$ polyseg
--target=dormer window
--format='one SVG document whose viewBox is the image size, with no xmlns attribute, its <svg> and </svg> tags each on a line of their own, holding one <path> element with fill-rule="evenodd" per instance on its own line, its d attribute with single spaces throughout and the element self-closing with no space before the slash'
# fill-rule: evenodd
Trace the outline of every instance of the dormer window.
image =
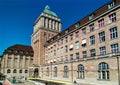
<svg viewBox="0 0 120 85">
<path fill-rule="evenodd" d="M 89 20 L 93 19 L 94 18 L 94 14 L 93 14 L 89 16 Z"/>
<path fill-rule="evenodd" d="M 108 9 L 111 9 L 113 6 L 114 8 L 115 2 L 110 2 L 112 3 L 108 4 Z"/>
<path fill-rule="evenodd" d="M 66 30 L 65 32 L 67 35 L 68 31 L 68 30 Z"/>
<path fill-rule="evenodd" d="M 10 53 L 13 51 L 9 50 L 7 51 Z"/>
<path fill-rule="evenodd" d="M 60 35 L 56 36 L 59 38 L 60 38 Z"/>
<path fill-rule="evenodd" d="M 75 26 L 75 28 L 79 27 L 79 23 L 78 22 Z"/>
<path fill-rule="evenodd" d="M 52 38 L 51 41 L 52 42 L 55 40 Z"/>
</svg>

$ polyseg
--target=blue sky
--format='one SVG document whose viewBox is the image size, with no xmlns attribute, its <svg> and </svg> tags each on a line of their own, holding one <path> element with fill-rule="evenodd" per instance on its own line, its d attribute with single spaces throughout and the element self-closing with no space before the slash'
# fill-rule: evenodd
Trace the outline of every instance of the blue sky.
<svg viewBox="0 0 120 85">
<path fill-rule="evenodd" d="M 40 14 L 44 9 L 45 6 L 48 5 L 49 5 L 52 11 L 53 11 L 61 18 L 62 22 L 62 30 L 66 29 L 67 28 L 71 25 L 79 20 L 92 12 L 106 3 L 110 1 L 111 0 L 0 0 L 0 55 L 2 55 L 3 51 L 10 46 L 15 45 L 13 44 L 18 44 L 31 45 L 31 35 L 33 31 L 33 25 L 35 21 Z"/>
</svg>

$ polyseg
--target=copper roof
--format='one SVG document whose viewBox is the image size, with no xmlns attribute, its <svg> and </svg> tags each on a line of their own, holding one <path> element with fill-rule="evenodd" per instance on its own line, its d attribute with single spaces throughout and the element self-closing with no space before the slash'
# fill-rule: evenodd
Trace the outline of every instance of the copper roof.
<svg viewBox="0 0 120 85">
<path fill-rule="evenodd" d="M 4 53 L 15 54 L 29 55 L 32 55 L 33 57 L 33 48 L 30 46 L 23 45 L 17 44 L 15 45 L 14 45 L 10 47 L 7 48 L 4 52 Z"/>
</svg>

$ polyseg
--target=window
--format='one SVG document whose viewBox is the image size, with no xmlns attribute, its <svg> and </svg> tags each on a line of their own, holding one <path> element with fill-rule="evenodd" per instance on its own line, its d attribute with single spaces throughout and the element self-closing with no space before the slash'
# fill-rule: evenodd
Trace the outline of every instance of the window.
<svg viewBox="0 0 120 85">
<path fill-rule="evenodd" d="M 116 13 L 112 13 L 114 14 L 109 15 L 109 22 L 111 23 L 116 21 Z"/>
<path fill-rule="evenodd" d="M 83 58 L 86 58 L 87 56 L 87 51 L 83 51 L 82 54 L 83 54 Z"/>
<path fill-rule="evenodd" d="M 56 54 L 56 50 L 54 50 L 54 57 Z"/>
<path fill-rule="evenodd" d="M 61 39 L 61 44 L 63 44 L 63 39 Z"/>
<path fill-rule="evenodd" d="M 9 69 L 8 68 L 7 73 L 11 73 L 11 70 Z"/>
<path fill-rule="evenodd" d="M 86 45 L 86 39 L 83 39 L 82 42 L 82 47 L 86 47 L 87 43 Z"/>
<path fill-rule="evenodd" d="M 95 43 L 95 36 L 93 35 L 94 36 L 90 36 L 90 45 L 94 45 Z"/>
<path fill-rule="evenodd" d="M 66 42 L 68 42 L 68 37 L 65 37 Z"/>
<path fill-rule="evenodd" d="M 17 73 L 17 70 L 15 69 L 14 68 L 13 73 Z"/>
<path fill-rule="evenodd" d="M 99 41 L 101 42 L 105 42 L 105 32 L 103 31 L 104 32 L 100 32 L 99 35 Z"/>
<path fill-rule="evenodd" d="M 90 51 L 91 57 L 94 57 L 96 54 L 95 49 L 91 49 Z"/>
<path fill-rule="evenodd" d="M 79 59 L 80 58 L 79 53 L 76 53 L 76 59 Z"/>
<path fill-rule="evenodd" d="M 10 68 L 11 66 L 11 59 L 13 58 L 9 57 L 8 56 L 7 63 L 7 67 Z"/>
<path fill-rule="evenodd" d="M 86 28 L 83 28 L 82 31 L 82 35 L 85 35 L 86 33 Z"/>
<path fill-rule="evenodd" d="M 111 47 L 111 52 L 114 52 L 112 53 L 117 52 L 119 51 L 119 47 L 117 42 L 116 44 L 112 44 Z"/>
<path fill-rule="evenodd" d="M 91 24 L 90 26 L 89 24 L 90 32 L 94 31 L 95 27 L 94 28 L 94 24 Z"/>
<path fill-rule="evenodd" d="M 107 63 L 103 62 L 99 64 L 98 67 L 98 78 L 101 79 L 106 80 L 110 79 L 110 78 L 109 65 Z"/>
<path fill-rule="evenodd" d="M 25 73 L 28 73 L 28 70 L 25 70 Z"/>
<path fill-rule="evenodd" d="M 113 27 L 115 28 L 111 28 L 110 31 L 110 39 L 114 39 L 118 37 L 117 28 L 118 27 Z"/>
<path fill-rule="evenodd" d="M 68 52 L 68 46 L 66 44 L 65 49 L 65 51 Z"/>
<path fill-rule="evenodd" d="M 23 59 L 23 56 L 21 54 L 20 59 Z"/>
<path fill-rule="evenodd" d="M 47 68 L 47 75 L 45 76 L 49 76 L 49 68 Z"/>
<path fill-rule="evenodd" d="M 19 73 L 22 73 L 22 70 L 19 70 Z"/>
<path fill-rule="evenodd" d="M 98 21 L 99 28 L 103 27 L 104 25 L 104 19 L 102 19 Z"/>
<path fill-rule="evenodd" d="M 73 34 L 71 34 L 70 37 L 70 41 L 73 40 Z"/>
<path fill-rule="evenodd" d="M 73 44 L 71 44 L 69 48 L 70 51 L 73 51 Z"/>
<path fill-rule="evenodd" d="M 75 37 L 78 38 L 79 36 L 79 32 L 78 30 L 75 34 Z"/>
<path fill-rule="evenodd" d="M 67 78 L 68 78 L 68 74 L 69 70 L 68 66 L 64 66 L 64 76 L 62 77 Z"/>
<path fill-rule="evenodd" d="M 54 77 L 57 77 L 57 67 L 54 67 Z"/>
<path fill-rule="evenodd" d="M 66 55 L 65 59 L 66 58 L 65 60 L 68 61 L 68 56 Z"/>
<path fill-rule="evenodd" d="M 78 74 L 78 78 L 83 79 L 84 77 L 84 66 L 80 64 L 79 66 L 78 64 L 78 72 L 77 70 Z"/>
<path fill-rule="evenodd" d="M 14 68 L 18 67 L 17 66 L 17 58 L 14 58 Z"/>
<path fill-rule="evenodd" d="M 102 47 L 100 47 L 100 54 L 102 55 L 106 54 L 106 47 L 104 46 Z"/>
<path fill-rule="evenodd" d="M 70 60 L 73 60 L 73 54 L 70 54 Z"/>
<path fill-rule="evenodd" d="M 76 46 L 76 50 L 79 49 L 79 44 L 80 46 L 79 41 L 76 41 L 75 46 Z"/>
</svg>

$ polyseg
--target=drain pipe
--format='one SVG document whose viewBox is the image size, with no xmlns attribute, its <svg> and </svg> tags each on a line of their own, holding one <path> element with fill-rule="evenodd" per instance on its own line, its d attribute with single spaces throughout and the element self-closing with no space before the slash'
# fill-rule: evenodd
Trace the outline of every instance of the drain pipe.
<svg viewBox="0 0 120 85">
<path fill-rule="evenodd" d="M 118 72 L 118 85 L 120 85 L 120 72 L 119 61 L 119 57 L 117 55 L 116 59 L 117 57 L 117 66 L 118 70 L 117 68 Z"/>
</svg>

